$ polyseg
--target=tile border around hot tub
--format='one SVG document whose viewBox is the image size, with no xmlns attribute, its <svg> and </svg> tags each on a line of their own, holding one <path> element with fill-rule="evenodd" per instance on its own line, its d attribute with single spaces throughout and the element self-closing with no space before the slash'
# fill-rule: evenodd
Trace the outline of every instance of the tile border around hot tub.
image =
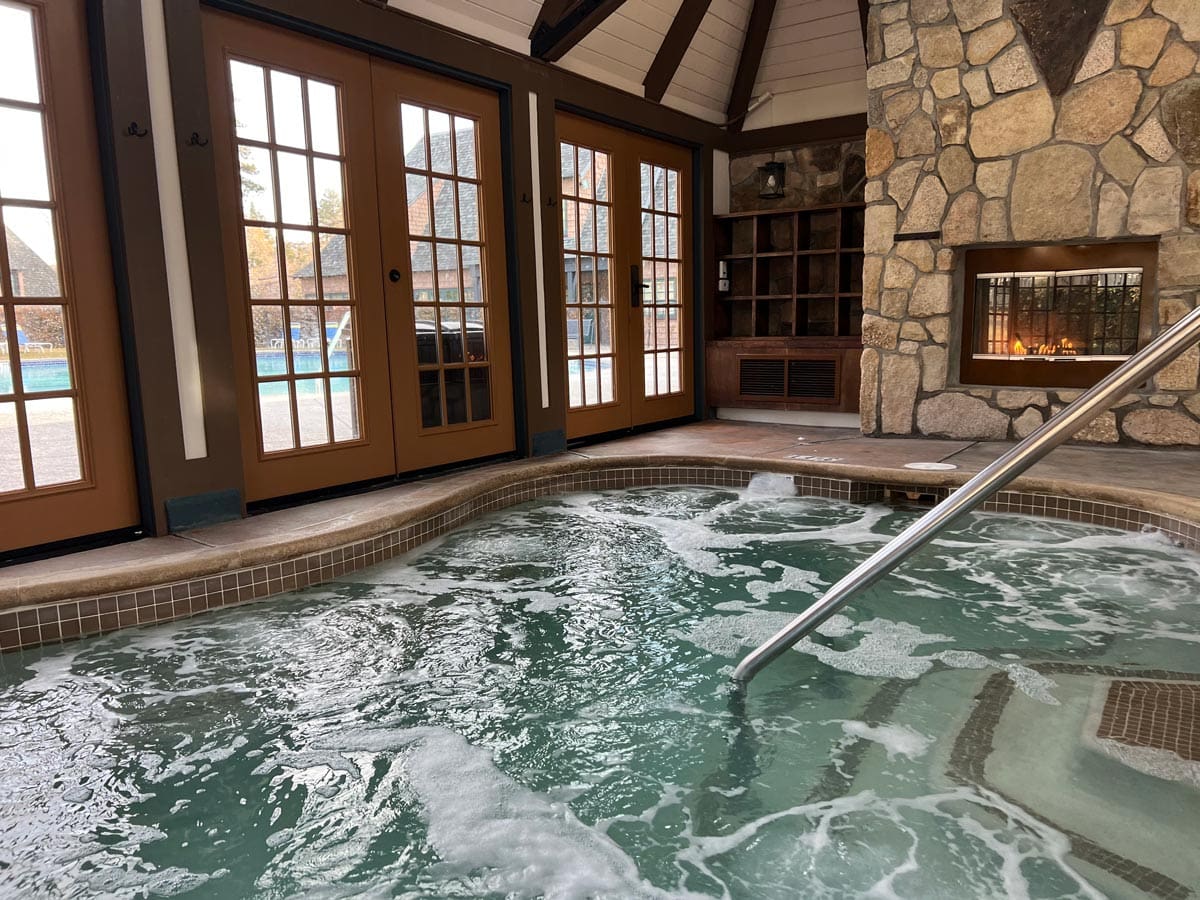
<svg viewBox="0 0 1200 900">
<path fill-rule="evenodd" d="M 377 535 L 279 561 L 239 568 L 228 572 L 75 599 L 34 604 L 0 612 L 0 652 L 25 649 L 142 625 L 162 623 L 326 582 L 404 554 L 478 516 L 541 497 L 582 491 L 665 485 L 744 487 L 753 475 L 771 468 L 654 463 L 643 465 L 623 464 L 526 477 L 481 492 L 427 517 L 392 528 Z M 1034 515 L 1131 531 L 1154 530 L 1186 549 L 1200 550 L 1200 525 L 1174 516 L 1138 509 L 1119 503 L 1032 492 L 1002 491 L 983 505 L 983 511 Z M 957 488 L 950 487 L 790 473 L 799 495 L 865 503 L 897 498 L 939 503 Z"/>
</svg>

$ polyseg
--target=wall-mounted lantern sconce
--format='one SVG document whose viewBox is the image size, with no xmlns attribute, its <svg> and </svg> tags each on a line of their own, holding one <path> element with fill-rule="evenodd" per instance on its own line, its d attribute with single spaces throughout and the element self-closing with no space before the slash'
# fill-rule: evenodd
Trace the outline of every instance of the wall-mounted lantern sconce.
<svg viewBox="0 0 1200 900">
<path fill-rule="evenodd" d="M 776 199 L 784 197 L 785 163 L 777 161 L 772 161 L 758 168 L 759 188 L 759 198 L 764 199 Z"/>
</svg>

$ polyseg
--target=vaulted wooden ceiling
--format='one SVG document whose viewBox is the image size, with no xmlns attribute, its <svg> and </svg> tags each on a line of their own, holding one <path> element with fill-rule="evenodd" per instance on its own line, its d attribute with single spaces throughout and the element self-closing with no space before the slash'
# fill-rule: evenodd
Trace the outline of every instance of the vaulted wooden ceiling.
<svg viewBox="0 0 1200 900">
<path fill-rule="evenodd" d="M 865 64 L 863 22 L 868 0 L 390 0 L 391 5 L 458 30 L 605 82 L 736 130 L 798 122 L 862 112 L 866 109 Z M 755 99 L 769 93 L 774 96 L 745 116 Z"/>
</svg>

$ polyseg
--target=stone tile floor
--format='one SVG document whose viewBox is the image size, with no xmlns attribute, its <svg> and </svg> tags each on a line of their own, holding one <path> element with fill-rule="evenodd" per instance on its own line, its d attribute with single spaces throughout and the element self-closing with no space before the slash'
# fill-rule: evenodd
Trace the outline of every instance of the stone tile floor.
<svg viewBox="0 0 1200 900">
<path fill-rule="evenodd" d="M 409 506 L 444 495 L 449 489 L 477 480 L 481 474 L 524 470 L 554 459 L 638 458 L 647 461 L 695 458 L 756 464 L 787 463 L 818 474 L 849 476 L 870 468 L 873 477 L 909 481 L 915 473 L 902 467 L 912 462 L 950 462 L 960 467 L 959 474 L 973 474 L 1001 455 L 1011 444 L 898 438 L 864 438 L 857 430 L 711 420 L 575 447 L 556 457 L 513 461 L 464 470 L 346 497 L 328 499 L 176 535 L 152 538 L 0 568 L 0 599 L 22 579 L 41 579 L 84 569 L 105 569 L 153 559 L 185 561 L 199 551 L 315 535 L 350 519 L 361 520 L 401 504 Z M 1072 446 L 1058 449 L 1028 473 L 1042 479 L 1170 494 L 1189 499 L 1200 498 L 1200 451 Z"/>
<path fill-rule="evenodd" d="M 816 457 L 822 462 L 895 469 L 900 476 L 905 465 L 916 462 L 947 462 L 957 465 L 963 473 L 974 474 L 1012 448 L 1012 443 L 954 441 L 917 438 L 867 438 L 855 429 L 790 426 L 713 420 L 609 441 L 598 445 L 581 447 L 573 452 L 592 457 L 638 454 L 687 454 L 747 456 L 764 460 Z M 1085 482 L 1103 486 L 1163 491 L 1191 498 L 1200 498 L 1200 451 L 1192 449 L 1153 449 L 1072 445 L 1058 448 L 1028 472 L 1032 476 Z"/>
</svg>

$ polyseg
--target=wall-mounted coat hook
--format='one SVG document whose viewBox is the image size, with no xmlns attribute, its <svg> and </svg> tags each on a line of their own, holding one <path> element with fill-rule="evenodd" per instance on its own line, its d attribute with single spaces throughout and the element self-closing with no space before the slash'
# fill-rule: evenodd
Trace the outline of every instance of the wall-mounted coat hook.
<svg viewBox="0 0 1200 900">
<path fill-rule="evenodd" d="M 523 192 L 521 196 L 521 202 L 528 204 L 532 202 L 532 200 L 530 196 L 527 192 Z"/>
<path fill-rule="evenodd" d="M 209 140 L 201 138 L 198 132 L 193 131 L 187 142 L 187 146 L 203 147 L 209 145 Z"/>
<path fill-rule="evenodd" d="M 140 128 L 136 121 L 131 121 L 127 127 L 125 133 L 129 136 L 139 137 L 139 138 L 147 136 L 149 133 L 148 129 Z"/>
</svg>

